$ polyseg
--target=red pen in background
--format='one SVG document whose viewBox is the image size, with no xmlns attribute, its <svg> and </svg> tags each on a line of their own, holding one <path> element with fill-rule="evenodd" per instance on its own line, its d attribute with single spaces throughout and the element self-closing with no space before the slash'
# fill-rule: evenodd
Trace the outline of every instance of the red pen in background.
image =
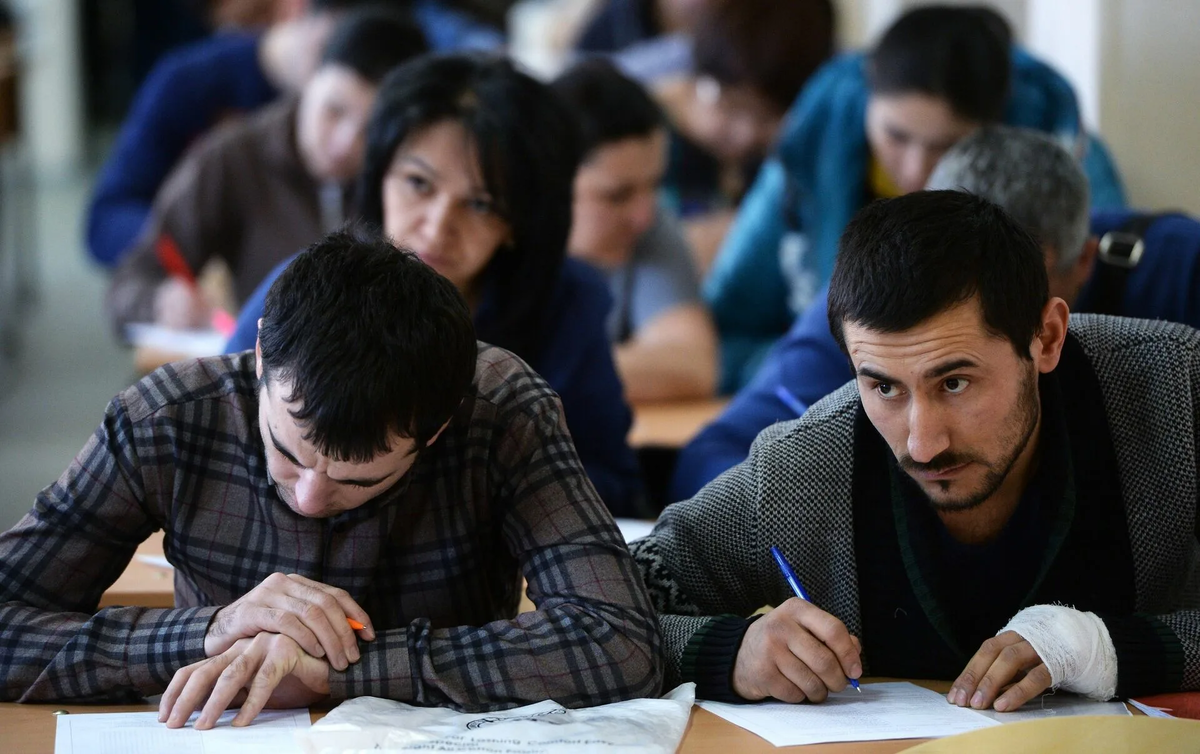
<svg viewBox="0 0 1200 754">
<path fill-rule="evenodd" d="M 156 245 L 156 253 L 160 263 L 169 276 L 183 280 L 198 292 L 198 285 L 195 273 L 184 258 L 173 238 L 163 233 L 158 239 Z M 228 312 L 218 307 L 214 309 L 210 322 L 211 327 L 227 339 L 232 336 L 236 328 L 236 319 Z"/>
</svg>

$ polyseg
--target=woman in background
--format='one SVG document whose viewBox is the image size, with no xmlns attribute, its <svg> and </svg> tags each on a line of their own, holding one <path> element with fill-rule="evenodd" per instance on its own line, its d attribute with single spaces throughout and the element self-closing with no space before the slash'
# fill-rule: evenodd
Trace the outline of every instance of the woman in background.
<svg viewBox="0 0 1200 754">
<path fill-rule="evenodd" d="M 809 80 L 784 121 L 774 155 L 759 172 L 709 272 L 703 291 L 721 336 L 723 367 L 722 393 L 738 389 L 752 377 L 765 352 L 818 297 L 832 270 L 840 234 L 851 217 L 872 199 L 892 197 L 921 189 L 939 158 L 957 142 L 985 124 L 1002 122 L 1050 133 L 1085 157 L 1094 208 L 1124 206 L 1124 197 L 1114 168 L 1101 146 L 1084 131 L 1073 89 L 1059 73 L 1012 43 L 1010 28 L 1001 16 L 988 8 L 937 5 L 914 8 L 896 20 L 870 52 L 836 56 Z"/>
<path fill-rule="evenodd" d="M 515 352 L 541 374 L 561 398 L 568 427 L 592 483 L 614 515 L 644 515 L 638 464 L 625 439 L 632 422 L 608 343 L 604 322 L 612 302 L 605 282 L 596 271 L 565 256 L 572 211 L 572 183 L 581 158 L 579 130 L 571 113 L 546 86 L 517 71 L 508 60 L 464 55 L 421 57 L 392 72 L 382 84 L 368 130 L 365 160 L 359 185 L 362 219 L 380 226 L 395 243 L 410 249 L 457 286 L 472 309 L 479 339 Z M 261 285 L 242 312 L 228 351 L 253 348 L 265 293 L 286 262 Z"/>
</svg>

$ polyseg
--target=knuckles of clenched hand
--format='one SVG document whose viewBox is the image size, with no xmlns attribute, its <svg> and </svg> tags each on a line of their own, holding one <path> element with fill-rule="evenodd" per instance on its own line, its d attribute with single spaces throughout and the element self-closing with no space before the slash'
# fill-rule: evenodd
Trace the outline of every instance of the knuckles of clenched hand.
<svg viewBox="0 0 1200 754">
<path fill-rule="evenodd" d="M 346 591 L 294 574 L 272 573 L 260 584 L 237 600 L 217 612 L 205 636 L 204 645 L 206 655 L 213 657 L 226 651 L 238 640 L 253 637 L 261 633 L 274 633 L 288 636 L 309 654 L 318 658 L 326 658 L 334 669 L 343 670 L 361 658 L 357 639 L 373 640 L 375 636 L 369 617 Z M 357 635 L 348 623 L 348 618 L 364 625 Z"/>
<path fill-rule="evenodd" d="M 193 726 L 199 730 L 212 728 L 227 708 L 241 706 L 233 721 L 233 726 L 248 725 L 264 707 L 283 708 L 309 706 L 328 696 L 330 664 L 308 654 L 292 638 L 279 634 L 262 633 L 251 639 L 240 639 L 223 653 L 178 670 L 162 696 L 159 707 L 159 721 L 173 728 L 183 727 L 196 709 L 202 709 Z"/>
</svg>

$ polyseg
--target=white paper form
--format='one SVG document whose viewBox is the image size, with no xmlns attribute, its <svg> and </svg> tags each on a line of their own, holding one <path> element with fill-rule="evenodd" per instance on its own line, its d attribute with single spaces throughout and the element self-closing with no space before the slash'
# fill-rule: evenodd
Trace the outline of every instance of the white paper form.
<svg viewBox="0 0 1200 754">
<path fill-rule="evenodd" d="M 170 730 L 157 720 L 157 712 L 76 714 L 60 715 L 57 719 L 55 754 L 259 754 L 264 751 L 279 754 L 304 754 L 294 734 L 312 727 L 308 710 L 268 710 L 261 713 L 249 726 L 236 728 L 229 726 L 237 710 L 229 710 L 220 718 L 217 728 L 200 732 L 189 726 L 199 715 L 194 713 L 188 727 Z"/>
<path fill-rule="evenodd" d="M 1047 693 L 1028 701 L 1015 712 L 998 712 L 994 710 L 984 710 L 975 712 L 1004 724 L 1060 717 L 1087 715 L 1109 715 L 1128 716 L 1132 714 L 1122 702 L 1097 702 L 1078 695 L 1063 691 L 1055 693 Z"/>
<path fill-rule="evenodd" d="M 776 746 L 788 746 L 835 742 L 942 737 L 998 725 L 995 721 L 973 711 L 949 704 L 942 695 L 907 682 L 861 684 L 862 694 L 850 689 L 831 695 L 821 704 L 792 704 L 772 702 L 749 705 L 736 705 L 704 701 L 696 702 L 699 706 L 765 739 Z"/>
<path fill-rule="evenodd" d="M 192 330 L 177 330 L 147 323 L 132 323 L 126 326 L 126 338 L 133 347 L 144 347 L 157 349 L 169 353 L 189 357 L 205 357 L 223 353 L 227 337 L 212 329 Z"/>
</svg>

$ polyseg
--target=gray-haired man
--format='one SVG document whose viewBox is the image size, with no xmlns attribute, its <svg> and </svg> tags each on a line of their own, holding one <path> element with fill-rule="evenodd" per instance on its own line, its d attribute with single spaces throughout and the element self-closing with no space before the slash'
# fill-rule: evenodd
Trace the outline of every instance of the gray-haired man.
<svg viewBox="0 0 1200 754">
<path fill-rule="evenodd" d="M 1179 213 L 1147 214 L 1120 210 L 1089 213 L 1088 181 L 1077 160 L 1050 137 L 1025 129 L 997 126 L 982 129 L 947 152 L 929 179 L 927 189 L 961 189 L 997 203 L 1039 239 L 1045 251 L 1051 294 L 1065 299 L 1074 311 L 1168 320 L 1200 328 L 1200 253 L 1200 222 Z"/>
</svg>

